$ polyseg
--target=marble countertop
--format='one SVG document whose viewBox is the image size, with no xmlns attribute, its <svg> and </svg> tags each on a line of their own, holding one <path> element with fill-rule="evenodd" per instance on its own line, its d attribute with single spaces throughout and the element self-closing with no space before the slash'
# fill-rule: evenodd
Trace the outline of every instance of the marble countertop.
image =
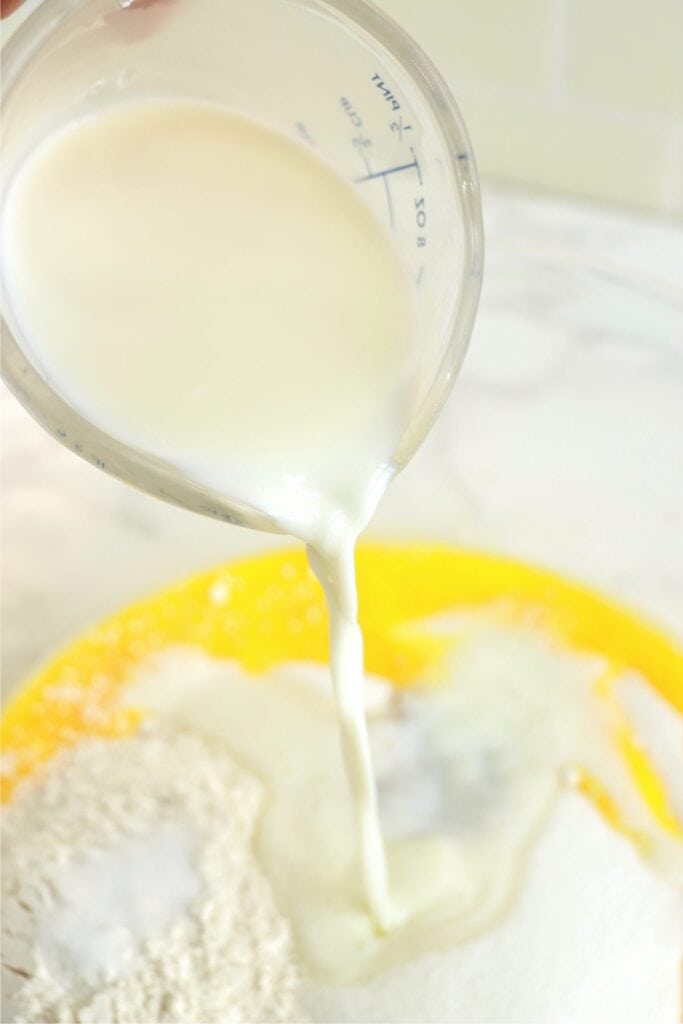
<svg viewBox="0 0 683 1024">
<path fill-rule="evenodd" d="M 486 188 L 487 265 L 481 307 L 468 357 L 447 407 L 421 451 L 391 487 L 369 533 L 387 539 L 439 540 L 508 554 L 565 572 L 622 599 L 683 637 L 683 229 L 601 208 Z M 140 494 L 84 463 L 42 431 L 5 390 L 0 397 L 3 427 L 3 685 L 5 694 L 54 649 L 105 614 L 179 576 L 232 557 L 287 543 L 286 539 L 258 534 L 197 517 Z"/>
</svg>

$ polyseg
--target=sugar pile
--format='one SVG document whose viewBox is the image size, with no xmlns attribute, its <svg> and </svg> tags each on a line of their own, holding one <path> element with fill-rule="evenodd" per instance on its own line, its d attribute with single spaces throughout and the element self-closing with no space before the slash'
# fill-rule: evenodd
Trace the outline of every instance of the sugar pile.
<svg viewBox="0 0 683 1024">
<path fill-rule="evenodd" d="M 146 723 L 135 737 L 113 742 L 91 741 L 58 756 L 16 792 L 3 820 L 3 989 L 15 1022 L 188 1022 L 285 1022 L 303 1019 L 297 1009 L 300 981 L 289 926 L 276 908 L 268 882 L 252 852 L 252 838 L 263 793 L 259 782 L 236 766 L 227 755 L 197 736 Z"/>
</svg>

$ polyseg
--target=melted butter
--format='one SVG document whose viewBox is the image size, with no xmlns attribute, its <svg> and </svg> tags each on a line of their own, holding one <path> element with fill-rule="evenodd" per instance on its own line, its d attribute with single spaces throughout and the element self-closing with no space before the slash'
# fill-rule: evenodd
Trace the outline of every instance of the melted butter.
<svg viewBox="0 0 683 1024">
<path fill-rule="evenodd" d="M 256 679 L 244 675 L 237 666 L 190 652 L 169 652 L 143 665 L 125 701 L 172 718 L 215 738 L 269 786 L 269 796 L 258 836 L 258 852 L 271 878 L 279 904 L 293 924 L 301 953 L 314 979 L 327 983 L 348 983 L 369 977 L 427 951 L 450 947 L 492 927 L 515 898 L 531 846 L 556 802 L 583 779 L 594 780 L 593 804 L 597 791 L 605 795 L 622 831 L 651 865 L 673 880 L 681 880 L 682 850 L 680 839 L 665 828 L 639 786 L 614 732 L 613 707 L 595 684 L 606 668 L 602 659 L 559 650 L 550 636 L 532 627 L 490 622 L 466 615 L 423 623 L 421 629 L 445 637 L 450 652 L 436 661 L 416 686 L 400 693 L 375 680 L 370 685 L 369 730 L 377 772 L 393 905 L 400 922 L 389 934 L 378 932 L 363 903 L 363 882 L 354 852 L 353 822 L 336 735 L 335 710 L 322 673 L 306 665 L 282 666 Z M 683 807 L 682 784 L 671 775 L 680 729 L 674 725 L 667 733 L 669 777 L 656 776 L 669 806 Z M 657 710 L 670 726 L 677 721 L 660 701 Z"/>
</svg>

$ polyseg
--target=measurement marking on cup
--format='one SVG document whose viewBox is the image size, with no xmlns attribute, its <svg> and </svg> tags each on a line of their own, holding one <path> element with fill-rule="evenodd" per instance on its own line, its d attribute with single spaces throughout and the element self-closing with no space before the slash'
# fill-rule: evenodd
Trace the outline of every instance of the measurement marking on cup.
<svg viewBox="0 0 683 1024">
<path fill-rule="evenodd" d="M 399 101 L 388 86 L 385 83 L 379 74 L 375 73 L 372 77 L 371 80 L 379 90 L 386 102 L 390 104 L 392 111 L 396 112 L 401 109 L 401 105 Z"/>
<path fill-rule="evenodd" d="M 386 195 L 386 199 L 388 208 L 390 225 L 393 231 L 394 225 L 394 213 L 392 197 L 387 177 L 385 176 L 383 180 Z"/>
<path fill-rule="evenodd" d="M 340 105 L 344 110 L 352 125 L 357 128 L 363 128 L 363 122 L 360 116 L 354 108 L 348 97 L 340 97 Z"/>
<path fill-rule="evenodd" d="M 422 175 L 417 156 L 413 147 L 411 145 L 410 151 L 415 163 L 416 171 L 420 185 L 421 187 L 423 184 Z"/>
<path fill-rule="evenodd" d="M 303 122 L 297 122 L 295 126 L 299 135 L 303 141 L 311 145 L 315 145 L 315 141 L 313 137 L 306 126 Z"/>
<path fill-rule="evenodd" d="M 372 147 L 372 140 L 363 132 L 363 120 L 347 97 L 340 97 L 340 104 L 356 133 L 351 141 L 353 146 L 362 154 L 366 150 Z"/>
<path fill-rule="evenodd" d="M 389 184 L 386 176 L 384 176 L 383 181 L 386 197 L 390 226 L 393 231 L 395 225 L 395 221 L 393 201 Z M 371 165 L 367 157 L 363 155 L 363 160 L 367 173 L 365 177 L 356 181 L 363 181 L 370 180 L 373 176 Z"/>
<path fill-rule="evenodd" d="M 427 222 L 427 216 L 425 200 L 424 196 L 415 197 L 414 203 L 415 211 L 415 222 L 418 229 L 421 233 L 426 228 Z M 416 244 L 419 249 L 427 246 L 427 237 L 423 234 L 416 235 Z"/>
<path fill-rule="evenodd" d="M 375 171 L 355 180 L 356 184 L 380 178 L 385 178 L 393 174 L 408 170 L 415 169 L 421 185 L 422 179 L 419 163 L 411 146 L 411 152 L 413 156 L 413 161 L 407 164 L 397 165 L 381 171 Z"/>
<path fill-rule="evenodd" d="M 408 164 L 395 166 L 391 168 L 380 171 L 373 172 L 361 178 L 355 179 L 355 183 L 359 183 L 387 176 L 399 172 L 418 167 L 416 161 Z"/>
<path fill-rule="evenodd" d="M 390 122 L 389 126 L 391 131 L 398 134 L 399 142 L 403 142 L 403 132 L 412 131 L 412 125 L 404 123 L 402 116 L 399 116 L 397 120 Z"/>
</svg>

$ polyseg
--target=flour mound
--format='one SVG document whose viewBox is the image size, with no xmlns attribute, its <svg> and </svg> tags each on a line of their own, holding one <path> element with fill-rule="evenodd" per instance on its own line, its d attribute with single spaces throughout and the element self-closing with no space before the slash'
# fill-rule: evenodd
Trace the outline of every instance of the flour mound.
<svg viewBox="0 0 683 1024">
<path fill-rule="evenodd" d="M 147 723 L 133 738 L 116 741 L 90 741 L 58 756 L 18 789 L 3 818 L 2 935 L 3 989 L 14 1021 L 116 1024 L 201 1021 L 234 1024 L 302 1020 L 297 1008 L 300 980 L 290 928 L 275 906 L 270 886 L 253 853 L 252 840 L 262 796 L 262 784 L 236 766 L 224 752 L 194 735 Z"/>
</svg>

